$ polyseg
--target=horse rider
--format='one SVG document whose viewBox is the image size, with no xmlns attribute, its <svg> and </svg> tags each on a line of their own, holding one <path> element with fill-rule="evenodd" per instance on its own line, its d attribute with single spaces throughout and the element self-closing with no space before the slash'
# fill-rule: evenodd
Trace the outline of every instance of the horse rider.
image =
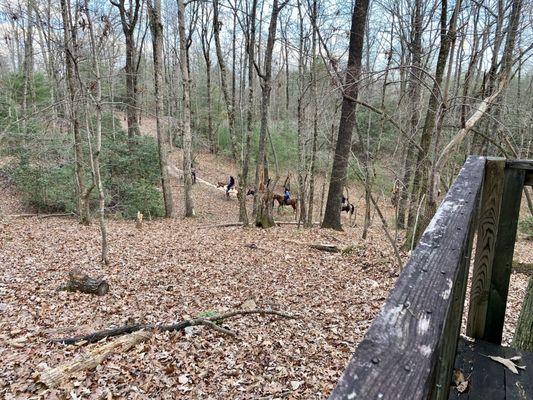
<svg viewBox="0 0 533 400">
<path fill-rule="evenodd" d="M 287 206 L 288 204 L 288 202 L 290 198 L 290 192 L 288 188 L 286 187 L 284 187 L 284 202 Z"/>
<path fill-rule="evenodd" d="M 226 196 L 229 197 L 229 191 L 235 186 L 235 182 L 234 177 L 230 175 L 228 183 L 226 187 Z"/>
</svg>

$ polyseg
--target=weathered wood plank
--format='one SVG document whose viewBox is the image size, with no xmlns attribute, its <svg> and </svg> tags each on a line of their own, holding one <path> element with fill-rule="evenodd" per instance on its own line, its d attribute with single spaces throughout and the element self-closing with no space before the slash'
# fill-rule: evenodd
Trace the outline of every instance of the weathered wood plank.
<svg viewBox="0 0 533 400">
<path fill-rule="evenodd" d="M 526 171 L 526 175 L 524 181 L 524 186 L 533 186 L 533 171 Z"/>
<path fill-rule="evenodd" d="M 455 365 L 455 369 L 460 369 L 469 382 L 468 392 L 459 393 L 455 387 L 451 388 L 449 400 L 525 400 L 533 398 L 533 354 L 479 340 L 472 342 L 460 338 Z M 506 358 L 521 356 L 517 364 L 526 366 L 524 370 L 519 370 L 519 374 L 515 374 L 502 364 L 492 360 L 487 356 L 498 356 Z"/>
<path fill-rule="evenodd" d="M 461 299 L 464 295 L 464 282 L 471 244 L 472 234 L 470 227 L 474 222 L 484 171 L 485 158 L 480 157 L 469 157 L 464 166 L 426 230 L 376 319 L 357 349 L 342 377 L 329 399 L 426 399 L 430 396 L 444 398 L 448 396 L 449 384 L 437 388 L 437 382 L 444 382 L 452 369 L 444 366 L 455 353 L 457 341 L 457 331 L 462 308 Z"/>
<path fill-rule="evenodd" d="M 507 168 L 513 169 L 517 169 L 533 171 L 533 160 L 529 160 L 525 159 L 523 160 L 506 160 L 506 164 Z"/>
<path fill-rule="evenodd" d="M 497 344 L 501 343 L 509 284 L 512 266 L 512 261 L 515 243 L 525 171 L 517 169 L 505 169 L 504 188 L 502 198 L 502 204 L 496 238 L 489 295 L 488 300 L 485 328 L 481 339 Z"/>
<path fill-rule="evenodd" d="M 473 338 L 480 338 L 484 336 L 487 313 L 488 301 L 491 284 L 492 271 L 498 226 L 500 218 L 501 204 L 504 186 L 505 166 L 505 158 L 489 158 L 486 162 L 478 224 L 476 250 L 470 297 L 470 302 L 467 325 L 467 335 Z"/>
<path fill-rule="evenodd" d="M 518 364 L 527 366 L 524 370 L 520 370 L 518 375 L 505 368 L 505 378 L 506 400 L 527 400 L 533 398 L 533 353 L 523 351 L 506 347 L 502 347 L 504 358 L 509 358 L 517 356 L 521 357 Z"/>
</svg>

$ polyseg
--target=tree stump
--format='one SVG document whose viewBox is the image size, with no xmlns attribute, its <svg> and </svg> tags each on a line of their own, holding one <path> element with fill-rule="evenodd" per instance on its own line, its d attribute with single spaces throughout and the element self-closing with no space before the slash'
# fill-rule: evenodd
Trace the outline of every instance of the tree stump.
<svg viewBox="0 0 533 400">
<path fill-rule="evenodd" d="M 105 295 L 109 290 L 109 284 L 101 277 L 96 278 L 92 278 L 83 272 L 77 269 L 75 269 L 69 272 L 69 281 L 61 286 L 56 290 L 64 290 L 73 292 L 76 291 L 89 294 L 95 294 L 99 296 Z"/>
</svg>

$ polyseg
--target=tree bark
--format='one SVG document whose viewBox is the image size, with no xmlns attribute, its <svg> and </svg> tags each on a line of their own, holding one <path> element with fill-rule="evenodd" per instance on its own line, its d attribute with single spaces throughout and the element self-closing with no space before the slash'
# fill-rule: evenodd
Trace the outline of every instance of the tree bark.
<svg viewBox="0 0 533 400">
<path fill-rule="evenodd" d="M 100 296 L 107 294 L 109 290 L 109 284 L 101 277 L 96 278 L 92 278 L 80 270 L 76 269 L 69 272 L 69 281 L 65 284 L 60 285 L 57 290 L 63 290 L 73 292 L 80 292 L 88 294 L 94 294 Z"/>
<path fill-rule="evenodd" d="M 441 6 L 440 27 L 440 44 L 435 73 L 432 91 L 430 95 L 422 133 L 420 140 L 420 149 L 418 152 L 412 187 L 408 219 L 408 227 L 410 231 L 407 238 L 407 243 L 412 243 L 411 239 L 413 235 L 415 244 L 427 224 L 426 220 L 428 216 L 423 212 L 420 218 L 420 222 L 415 228 L 414 223 L 418 207 L 421 201 L 422 197 L 426 195 L 429 172 L 431 168 L 430 151 L 430 147 L 435 134 L 435 128 L 439 111 L 443 104 L 443 93 L 441 89 L 450 49 L 456 33 L 456 24 L 461 5 L 461 0 L 457 1 L 449 23 L 447 23 L 447 0 L 442 0 Z"/>
<path fill-rule="evenodd" d="M 72 130 L 74 143 L 75 171 L 77 194 L 77 207 L 80 223 L 84 225 L 90 225 L 90 220 L 89 205 L 88 196 L 92 188 L 87 187 L 84 180 L 85 171 L 78 107 L 79 107 L 78 90 L 75 80 L 76 78 L 77 42 L 76 26 L 73 26 L 70 7 L 70 3 L 66 0 L 60 0 L 63 26 L 63 34 L 65 49 L 66 78 L 69 96 L 68 106 L 70 123 Z"/>
<path fill-rule="evenodd" d="M 135 136 L 140 134 L 139 121 L 138 90 L 138 61 L 136 55 L 137 51 L 134 34 L 139 18 L 140 4 L 140 0 L 129 0 L 129 10 L 126 11 L 125 0 L 119 0 L 118 2 L 110 1 L 114 6 L 118 8 L 121 20 L 122 29 L 125 37 L 125 67 L 124 67 L 126 82 L 126 113 L 128 136 L 130 139 Z"/>
<path fill-rule="evenodd" d="M 420 104 L 421 84 L 422 74 L 421 70 L 422 64 L 422 39 L 423 31 L 422 4 L 422 0 L 416 0 L 413 18 L 412 31 L 412 40 L 409 47 L 411 51 L 412 65 L 410 69 L 408 93 L 409 99 L 409 114 L 411 117 L 409 121 L 409 134 L 412 140 L 416 140 L 420 115 Z M 412 175 L 414 166 L 415 149 L 410 142 L 404 143 L 405 155 L 403 170 L 403 174 L 399 188 L 399 198 L 397 224 L 397 228 L 405 228 L 405 221 Z"/>
<path fill-rule="evenodd" d="M 349 46 L 349 51 L 347 68 L 345 80 L 345 89 L 343 92 L 343 98 L 339 128 L 326 206 L 322 228 L 330 228 L 338 230 L 342 230 L 340 219 L 341 207 L 340 207 L 343 189 L 345 185 L 347 170 L 351 147 L 352 134 L 356 119 L 355 111 L 356 109 L 356 104 L 355 100 L 358 95 L 358 81 L 361 74 L 361 66 L 364 38 L 369 0 L 356 0 L 352 17 Z"/>
<path fill-rule="evenodd" d="M 73 361 L 67 362 L 55 368 L 50 369 L 40 374 L 39 381 L 49 388 L 53 388 L 59 385 L 66 380 L 72 375 L 77 372 L 95 368 L 113 353 L 117 351 L 123 352 L 127 351 L 139 343 L 147 340 L 152 336 L 152 332 L 140 331 L 133 334 L 116 340 L 94 349 L 88 353 L 77 356 Z"/>
<path fill-rule="evenodd" d="M 245 226 L 249 225 L 246 206 L 246 178 L 243 173 L 243 166 L 244 162 L 238 149 L 238 143 L 235 125 L 235 111 L 233 99 L 234 95 L 230 97 L 227 81 L 227 73 L 220 41 L 220 33 L 221 23 L 219 19 L 218 0 L 213 0 L 213 4 L 214 10 L 213 19 L 215 42 L 216 51 L 220 72 L 220 81 L 228 118 L 228 125 L 230 141 L 230 145 L 233 159 L 240 164 L 240 170 L 237 183 L 238 187 L 239 213 L 239 218 Z"/>
<path fill-rule="evenodd" d="M 178 6 L 178 22 L 180 50 L 180 64 L 182 76 L 183 88 L 183 159 L 184 189 L 185 217 L 194 217 L 195 213 L 192 195 L 191 166 L 192 152 L 191 110 L 190 91 L 190 83 L 188 63 L 188 55 L 185 30 L 185 7 L 184 0 L 177 0 Z"/>
<path fill-rule="evenodd" d="M 89 147 L 89 153 L 91 165 L 93 181 L 93 185 L 97 188 L 99 201 L 99 207 L 98 211 L 101 236 L 101 262 L 108 265 L 108 252 L 107 229 L 105 218 L 105 194 L 101 176 L 100 159 L 102 144 L 102 95 L 100 65 L 99 66 L 100 56 L 100 48 L 97 44 L 92 21 L 89 9 L 89 0 L 85 0 L 85 10 L 89 32 L 93 71 L 94 77 L 94 84 L 95 95 L 87 94 L 94 102 L 96 118 L 95 127 L 95 146 L 93 151 L 91 140 L 91 129 L 87 112 L 85 112 Z"/>
<path fill-rule="evenodd" d="M 163 101 L 162 97 L 163 91 L 163 32 L 163 28 L 161 20 L 161 0 L 148 1 L 148 13 L 152 35 L 154 66 L 155 105 L 155 107 L 159 162 L 161 175 L 161 180 L 165 210 L 165 216 L 169 218 L 174 216 L 174 211 L 170 180 L 168 169 L 168 154 L 166 141 L 163 134 L 161 115 L 163 111 Z M 188 177 L 190 183 L 190 161 L 188 167 L 189 174 Z M 186 171 L 184 171 L 185 179 L 187 179 Z"/>
<path fill-rule="evenodd" d="M 273 0 L 272 10 L 265 53 L 264 64 L 264 71 L 260 73 L 262 94 L 261 99 L 261 114 L 259 144 L 255 178 L 257 188 L 259 185 L 259 178 L 261 170 L 263 170 L 263 181 L 267 182 L 265 191 L 261 197 L 257 210 L 256 225 L 264 228 L 268 228 L 275 225 L 272 213 L 272 187 L 268 182 L 268 171 L 266 151 L 266 143 L 268 127 L 268 121 L 270 101 L 270 96 L 272 88 L 272 58 L 276 34 L 277 23 L 279 12 L 287 3 L 286 1 L 279 5 L 277 0 Z M 257 199 L 256 195 L 253 200 Z"/>
</svg>

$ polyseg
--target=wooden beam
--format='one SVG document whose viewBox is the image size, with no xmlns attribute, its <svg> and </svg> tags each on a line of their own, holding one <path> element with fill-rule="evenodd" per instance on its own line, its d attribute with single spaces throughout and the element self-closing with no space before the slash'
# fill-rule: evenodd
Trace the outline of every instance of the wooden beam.
<svg viewBox="0 0 533 400">
<path fill-rule="evenodd" d="M 533 188 L 533 171 L 527 171 L 526 174 L 524 182 L 524 186 L 532 186 Z"/>
<path fill-rule="evenodd" d="M 473 227 L 484 173 L 485 158 L 479 157 L 469 157 L 464 166 L 423 235 L 381 310 L 358 347 L 339 382 L 332 393 L 329 399 L 408 399 L 412 400 L 433 399 L 446 399 L 449 391 L 449 383 L 459 332 L 472 238 Z"/>
<path fill-rule="evenodd" d="M 506 169 L 505 173 L 503 194 L 494 252 L 490 288 L 487 309 L 485 328 L 482 339 L 497 344 L 501 343 L 504 321 L 512 264 L 523 186 L 525 175 L 525 170 L 521 169 Z"/>
<path fill-rule="evenodd" d="M 526 160 L 506 160 L 506 167 L 510 169 L 519 169 L 533 171 L 533 160 L 529 160 L 525 159 Z"/>
<path fill-rule="evenodd" d="M 472 282 L 470 295 L 469 310 L 467 325 L 467 335 L 474 338 L 480 338 L 484 337 L 492 270 L 498 227 L 500 219 L 500 211 L 504 185 L 505 165 L 505 158 L 489 158 L 486 162 L 481 201 L 477 234 L 477 239 Z"/>
</svg>

